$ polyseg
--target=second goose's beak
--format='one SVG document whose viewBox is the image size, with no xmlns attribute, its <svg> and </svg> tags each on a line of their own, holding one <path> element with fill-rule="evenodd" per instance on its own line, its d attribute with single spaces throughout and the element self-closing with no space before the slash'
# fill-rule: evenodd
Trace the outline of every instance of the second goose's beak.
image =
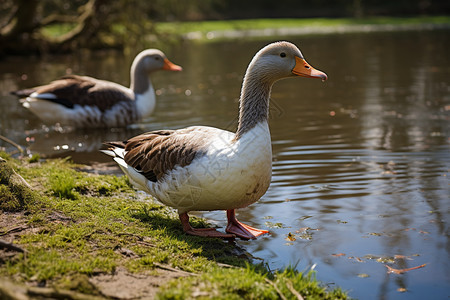
<svg viewBox="0 0 450 300">
<path fill-rule="evenodd" d="M 182 71 L 182 67 L 177 65 L 176 65 L 170 61 L 166 58 L 164 60 L 164 64 L 163 68 L 164 70 L 175 71 Z"/>
</svg>

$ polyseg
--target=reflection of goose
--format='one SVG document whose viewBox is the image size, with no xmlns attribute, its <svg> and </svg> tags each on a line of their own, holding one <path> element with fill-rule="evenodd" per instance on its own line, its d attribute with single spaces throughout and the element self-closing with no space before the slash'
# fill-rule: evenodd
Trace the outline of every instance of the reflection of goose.
<svg viewBox="0 0 450 300">
<path fill-rule="evenodd" d="M 258 52 L 250 63 L 244 78 L 240 101 L 239 125 L 236 134 L 216 128 L 201 126 L 195 126 L 177 130 L 165 130 L 149 132 L 132 138 L 125 142 L 116 142 L 106 143 L 111 147 L 103 152 L 112 156 L 135 186 L 154 196 L 163 203 L 177 209 L 185 232 L 192 235 L 229 238 L 236 236 L 246 239 L 252 239 L 269 231 L 252 228 L 236 220 L 235 209 L 245 207 L 257 201 L 267 190 L 271 179 L 271 165 L 272 159 L 270 134 L 268 124 L 269 97 L 273 83 L 279 79 L 298 76 L 327 79 L 326 74 L 313 68 L 304 60 L 301 51 L 294 45 L 287 42 L 279 42 L 268 45 Z M 228 224 L 226 230 L 229 234 L 224 234 L 211 229 L 195 229 L 190 226 L 187 212 L 197 210 L 227 210 Z"/>
<path fill-rule="evenodd" d="M 149 116 L 153 112 L 155 105 L 155 94 L 149 76 L 154 71 L 163 69 L 174 71 L 182 71 L 181 67 L 170 62 L 162 52 L 156 49 L 147 49 L 138 54 L 134 60 L 130 71 L 131 81 L 130 89 L 112 82 L 85 76 L 68 75 L 45 85 L 12 93 L 18 96 L 25 97 L 22 104 L 45 122 L 51 124 L 58 123 L 71 126 L 88 128 L 97 127 L 121 127 L 135 122 L 142 118 Z"/>
</svg>

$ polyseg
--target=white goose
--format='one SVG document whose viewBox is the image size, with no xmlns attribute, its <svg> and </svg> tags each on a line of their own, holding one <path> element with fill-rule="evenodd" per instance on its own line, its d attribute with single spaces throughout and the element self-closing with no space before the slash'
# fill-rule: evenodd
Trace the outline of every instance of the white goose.
<svg viewBox="0 0 450 300">
<path fill-rule="evenodd" d="M 161 70 L 182 71 L 181 67 L 174 64 L 167 59 L 162 51 L 155 49 L 147 49 L 138 54 L 132 63 L 130 74 L 131 80 L 130 89 L 116 83 L 85 76 L 69 75 L 42 86 L 13 92 L 16 96 L 25 97 L 22 102 L 24 106 L 34 113 L 45 123 L 67 125 L 87 128 L 98 127 L 122 127 L 128 125 L 148 116 L 153 112 L 155 105 L 155 93 L 149 76 L 153 71 Z"/>
<path fill-rule="evenodd" d="M 109 149 L 103 152 L 112 156 L 136 187 L 152 195 L 164 204 L 177 209 L 184 231 L 188 234 L 200 236 L 230 238 L 237 236 L 244 239 L 252 239 L 269 231 L 257 229 L 241 223 L 235 218 L 235 209 L 245 207 L 257 201 L 264 195 L 270 184 L 272 162 L 271 141 L 268 123 L 269 99 L 273 83 L 279 79 L 298 76 L 327 79 L 326 74 L 313 68 L 305 61 L 301 52 L 296 46 L 288 42 L 277 42 L 264 47 L 255 55 L 246 72 L 241 92 L 238 131 L 234 133 L 211 127 L 195 126 L 177 130 L 165 130 L 149 132 L 135 137 L 123 142 L 108 142 Z M 209 211 L 211 210 L 226 210 L 228 221 L 226 229 L 227 234 L 221 233 L 212 228 L 200 229 L 190 227 L 188 211 Z"/>
</svg>

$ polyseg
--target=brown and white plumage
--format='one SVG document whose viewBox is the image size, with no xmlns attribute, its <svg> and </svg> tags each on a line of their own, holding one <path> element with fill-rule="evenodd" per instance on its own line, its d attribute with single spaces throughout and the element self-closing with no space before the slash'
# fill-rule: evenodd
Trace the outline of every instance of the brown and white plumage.
<svg viewBox="0 0 450 300">
<path fill-rule="evenodd" d="M 266 46 L 257 53 L 248 67 L 243 83 L 240 100 L 239 126 L 236 133 L 205 126 L 194 126 L 177 130 L 165 130 L 149 132 L 130 139 L 124 142 L 108 142 L 109 150 L 103 151 L 112 156 L 135 186 L 154 196 L 163 203 L 177 209 L 185 232 L 193 235 L 228 238 L 236 236 L 249 240 L 268 231 L 255 229 L 236 220 L 235 209 L 245 207 L 255 202 L 263 196 L 270 184 L 272 155 L 270 134 L 268 124 L 268 113 L 270 93 L 274 82 L 283 78 L 299 76 L 327 79 L 326 74 L 311 67 L 304 59 L 299 49 L 293 44 L 286 42 L 278 42 Z M 227 234 L 223 234 L 214 230 L 195 229 L 190 226 L 187 211 L 226 210 L 228 219 Z"/>
<path fill-rule="evenodd" d="M 43 121 L 50 124 L 58 123 L 78 127 L 122 127 L 135 122 L 151 114 L 155 106 L 155 97 L 154 90 L 149 77 L 152 72 L 163 69 L 179 72 L 182 68 L 170 62 L 160 50 L 154 49 L 146 49 L 136 56 L 130 71 L 131 82 L 130 89 L 119 84 L 86 76 L 68 75 L 45 85 L 12 93 L 23 98 L 23 105 L 38 116 Z"/>
</svg>

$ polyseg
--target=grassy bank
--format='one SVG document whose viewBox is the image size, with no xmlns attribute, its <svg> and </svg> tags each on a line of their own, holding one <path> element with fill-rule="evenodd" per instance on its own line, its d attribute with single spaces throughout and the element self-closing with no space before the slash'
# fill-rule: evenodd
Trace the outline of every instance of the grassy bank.
<svg viewBox="0 0 450 300">
<path fill-rule="evenodd" d="M 166 42 L 170 40 L 189 39 L 202 41 L 248 37 L 258 37 L 295 35 L 352 32 L 387 30 L 406 30 L 419 29 L 450 28 L 450 16 L 433 16 L 431 17 L 374 17 L 357 19 L 353 18 L 315 18 L 281 19 L 255 19 L 216 21 L 184 22 L 165 22 L 155 23 L 153 27 L 148 20 L 149 24 L 140 24 L 144 27 L 152 27 L 154 32 L 147 32 L 148 37 L 139 37 L 139 39 L 148 40 L 148 47 L 154 47 L 159 42 Z M 56 38 L 70 31 L 77 24 L 66 24 L 62 25 L 50 25 L 43 28 L 42 33 L 48 37 Z M 116 24 L 108 39 L 121 38 L 129 34 L 127 29 L 122 24 Z"/>
<path fill-rule="evenodd" d="M 157 32 L 164 33 L 189 39 L 204 40 L 222 38 L 233 38 L 278 35 L 315 34 L 322 33 L 349 32 L 385 30 L 406 30 L 411 29 L 450 28 L 450 16 L 434 16 L 432 17 L 407 17 L 403 18 L 395 17 L 374 17 L 357 19 L 355 18 L 313 18 L 291 19 L 261 19 L 239 20 L 215 21 L 157 23 L 156 28 Z"/>
<path fill-rule="evenodd" d="M 163 299 L 207 298 L 238 299 L 296 299 L 300 294 L 307 299 L 345 299 L 346 295 L 340 289 L 328 290 L 314 278 L 314 273 L 302 274 L 289 269 L 278 272 L 271 272 L 263 265 L 254 265 L 247 259 L 237 255 L 246 253 L 233 243 L 217 239 L 209 239 L 184 235 L 175 212 L 156 203 L 149 196 L 136 192 L 129 186 L 126 177 L 90 174 L 84 171 L 84 166 L 75 165 L 67 160 L 56 160 L 40 161 L 38 157 L 25 160 L 12 159 L 2 152 L 0 165 L 0 299 L 19 299 L 23 296 L 72 299 L 157 297 Z M 193 217 L 191 222 L 195 226 L 206 226 L 205 220 Z"/>
</svg>

